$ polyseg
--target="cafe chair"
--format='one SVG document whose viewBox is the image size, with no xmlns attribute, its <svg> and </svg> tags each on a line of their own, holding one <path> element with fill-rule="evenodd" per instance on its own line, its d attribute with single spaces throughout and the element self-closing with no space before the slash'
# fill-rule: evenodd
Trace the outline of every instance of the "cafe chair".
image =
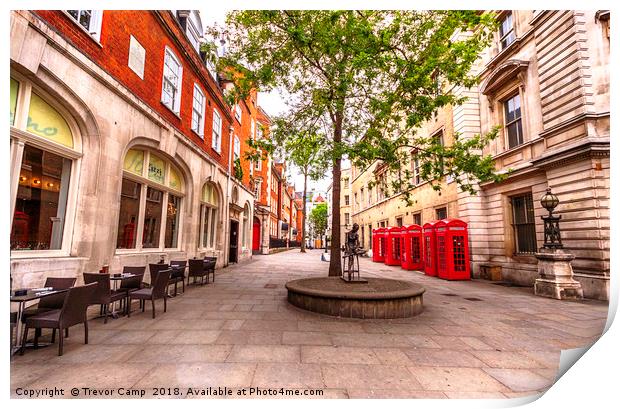
<svg viewBox="0 0 620 409">
<path fill-rule="evenodd" d="M 30 328 L 40 329 L 47 328 L 55 330 L 59 329 L 59 343 L 58 356 L 63 356 L 63 342 L 64 344 L 63 330 L 67 329 L 72 326 L 82 323 L 84 324 L 84 343 L 88 344 L 87 308 L 97 288 L 98 283 L 91 283 L 83 286 L 71 287 L 67 292 L 61 309 L 57 309 L 33 316 L 26 319 L 20 355 L 23 355 L 26 343 L 28 332 Z M 38 337 L 35 331 L 34 346 L 38 347 Z"/>
<path fill-rule="evenodd" d="M 201 285 L 204 284 L 204 278 L 207 273 L 205 269 L 205 264 L 203 260 L 199 259 L 189 259 L 188 280 L 188 286 L 190 283 L 190 278 L 194 277 L 193 278 L 193 283 L 196 284 L 196 279 L 198 276 L 201 280 Z"/>
<path fill-rule="evenodd" d="M 124 278 L 120 280 L 119 291 L 125 292 L 124 308 L 126 314 L 127 307 L 129 300 L 129 293 L 140 289 L 144 287 L 143 282 L 143 278 L 146 270 L 146 266 L 126 266 L 122 268 L 124 274 L 134 274 L 133 277 Z"/>
<path fill-rule="evenodd" d="M 210 258 L 210 260 L 205 260 L 204 264 L 204 268 L 207 280 L 207 284 L 209 281 L 209 274 L 211 274 L 213 283 L 215 280 L 215 273 L 216 259 L 214 258 Z"/>
<path fill-rule="evenodd" d="M 83 273 L 84 281 L 85 284 L 96 283 L 98 284 L 89 305 L 100 305 L 102 314 L 104 317 L 104 324 L 107 324 L 108 315 L 110 314 L 109 307 L 114 302 L 123 300 L 126 296 L 126 292 L 118 290 L 112 291 L 110 285 L 110 273 Z"/>
<path fill-rule="evenodd" d="M 134 291 L 129 294 L 129 300 L 127 313 L 129 317 L 131 313 L 131 302 L 134 298 L 140 300 L 141 308 L 144 313 L 145 309 L 145 303 L 147 300 L 151 300 L 152 308 L 152 318 L 154 319 L 156 315 L 155 306 L 155 300 L 163 298 L 164 306 L 164 314 L 167 310 L 167 300 L 166 291 L 170 277 L 171 271 L 170 269 L 158 271 L 152 281 L 152 285 L 148 288 L 144 288 Z"/>
<path fill-rule="evenodd" d="M 46 296 L 41 298 L 38 303 L 24 309 L 22 316 L 22 323 L 25 323 L 27 318 L 46 312 L 62 308 L 66 295 L 66 291 L 61 293 Z M 47 277 L 45 282 L 44 287 L 51 287 L 55 290 L 62 290 L 70 288 L 74 286 L 77 279 L 74 277 Z M 39 327 L 35 331 L 36 336 L 41 336 L 42 331 Z M 51 342 L 55 343 L 55 330 L 53 330 L 52 335 Z M 65 333 L 65 337 L 69 336 L 67 327 Z"/>
<path fill-rule="evenodd" d="M 185 260 L 178 260 L 176 261 L 170 261 L 170 266 L 172 271 L 169 283 L 169 285 L 174 283 L 174 295 L 177 296 L 177 285 L 180 281 L 182 284 L 182 291 L 185 292 L 185 272 L 187 261 Z"/>
</svg>

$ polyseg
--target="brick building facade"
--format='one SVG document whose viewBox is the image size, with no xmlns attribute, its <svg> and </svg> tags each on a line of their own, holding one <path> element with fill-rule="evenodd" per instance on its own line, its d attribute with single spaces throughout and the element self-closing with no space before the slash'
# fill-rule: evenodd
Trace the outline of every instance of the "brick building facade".
<svg viewBox="0 0 620 409">
<path fill-rule="evenodd" d="M 250 163 L 243 156 L 259 111 L 255 95 L 240 103 L 241 115 L 222 98 L 225 84 L 200 52 L 199 43 L 203 30 L 198 13 L 190 10 L 154 11 L 41 10 L 11 12 L 11 32 L 11 274 L 14 287 L 41 286 L 48 275 L 81 277 L 83 271 L 96 271 L 106 264 L 115 272 L 127 265 L 143 265 L 155 261 L 217 255 L 219 266 L 251 258 L 254 196 Z M 235 136 L 239 139 L 238 155 L 243 175 L 238 181 L 233 168 Z"/>
</svg>

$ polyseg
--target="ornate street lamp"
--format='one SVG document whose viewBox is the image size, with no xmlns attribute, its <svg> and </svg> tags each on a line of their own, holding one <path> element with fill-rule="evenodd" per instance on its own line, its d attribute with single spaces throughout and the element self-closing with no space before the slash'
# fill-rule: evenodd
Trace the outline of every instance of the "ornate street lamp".
<svg viewBox="0 0 620 409">
<path fill-rule="evenodd" d="M 550 188 L 547 188 L 546 192 L 540 200 L 541 205 L 549 212 L 549 216 L 542 216 L 544 223 L 544 243 L 542 247 L 552 249 L 559 249 L 563 248 L 559 225 L 560 216 L 554 216 L 552 212 L 556 208 L 559 203 L 558 197 L 552 193 Z"/>
</svg>

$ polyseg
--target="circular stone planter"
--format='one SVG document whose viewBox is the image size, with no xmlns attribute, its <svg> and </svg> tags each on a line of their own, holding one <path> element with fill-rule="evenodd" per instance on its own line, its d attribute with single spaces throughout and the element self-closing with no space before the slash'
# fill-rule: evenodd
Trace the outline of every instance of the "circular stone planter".
<svg viewBox="0 0 620 409">
<path fill-rule="evenodd" d="M 379 278 L 367 278 L 368 283 L 346 283 L 338 277 L 315 277 L 294 280 L 285 284 L 288 291 L 288 301 L 297 307 L 314 312 L 328 315 L 351 318 L 378 319 L 406 318 L 420 314 L 423 309 L 423 299 L 424 287 L 408 281 Z"/>
</svg>

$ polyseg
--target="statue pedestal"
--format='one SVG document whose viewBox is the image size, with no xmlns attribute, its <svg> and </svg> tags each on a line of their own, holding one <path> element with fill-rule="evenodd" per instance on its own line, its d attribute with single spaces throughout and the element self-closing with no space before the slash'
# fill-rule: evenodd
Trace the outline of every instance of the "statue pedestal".
<svg viewBox="0 0 620 409">
<path fill-rule="evenodd" d="M 536 279 L 535 286 L 535 294 L 541 296 L 563 300 L 570 299 L 574 300 L 583 298 L 583 291 L 580 283 L 573 278 L 573 272 L 571 262 L 574 258 L 573 254 L 568 253 L 561 249 L 552 249 L 542 248 L 536 255 L 538 262 L 538 270 L 540 278 Z"/>
</svg>

